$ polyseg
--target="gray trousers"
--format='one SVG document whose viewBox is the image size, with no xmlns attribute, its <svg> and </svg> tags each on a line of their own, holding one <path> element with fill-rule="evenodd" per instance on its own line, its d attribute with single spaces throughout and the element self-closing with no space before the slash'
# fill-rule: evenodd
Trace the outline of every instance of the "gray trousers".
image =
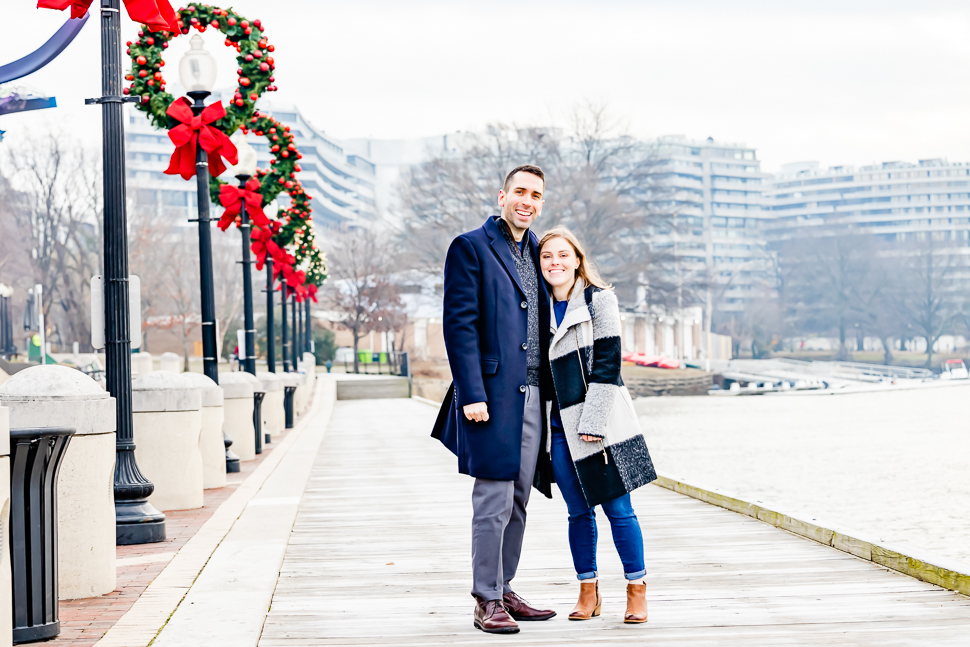
<svg viewBox="0 0 970 647">
<path fill-rule="evenodd" d="M 473 582 L 472 594 L 486 600 L 502 599 L 503 593 L 511 591 L 510 582 L 514 577 L 518 566 L 526 522 L 526 507 L 530 496 L 541 436 L 542 412 L 538 387 L 528 386 L 526 393 L 523 422 L 520 469 L 518 481 L 502 481 L 477 478 L 473 488 L 472 499 L 473 507 L 472 540 Z"/>
</svg>

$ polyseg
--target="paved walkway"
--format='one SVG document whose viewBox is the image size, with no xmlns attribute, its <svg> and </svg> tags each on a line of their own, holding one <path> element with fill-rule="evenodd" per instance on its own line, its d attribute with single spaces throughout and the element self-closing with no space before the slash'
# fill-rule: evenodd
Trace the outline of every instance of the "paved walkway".
<svg viewBox="0 0 970 647">
<path fill-rule="evenodd" d="M 567 622 L 578 589 L 568 552 L 565 507 L 560 499 L 533 498 L 516 590 L 535 604 L 555 608 L 561 616 L 543 623 L 524 623 L 521 634 L 497 637 L 485 635 L 472 628 L 470 588 L 470 479 L 456 474 L 454 458 L 428 436 L 436 410 L 413 400 L 358 400 L 337 403 L 309 476 L 258 644 L 262 647 L 298 647 L 332 645 L 584 644 L 717 645 L 967 645 L 970 632 L 970 598 L 935 587 L 748 518 L 651 485 L 636 492 L 633 499 L 646 537 L 650 622 L 645 625 L 622 625 L 625 593 L 621 567 L 613 549 L 607 522 L 601 518 L 599 562 L 604 597 L 603 616 L 588 622 Z M 200 644 L 255 644 L 255 640 L 231 643 L 216 639 L 210 627 Z M 200 630 L 206 614 L 193 613 Z"/>
</svg>

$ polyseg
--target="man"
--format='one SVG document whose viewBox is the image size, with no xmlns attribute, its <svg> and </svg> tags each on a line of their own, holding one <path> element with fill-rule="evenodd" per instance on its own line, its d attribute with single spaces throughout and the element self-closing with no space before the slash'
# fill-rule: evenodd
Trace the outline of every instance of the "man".
<svg viewBox="0 0 970 647">
<path fill-rule="evenodd" d="M 474 626 L 488 633 L 515 633 L 520 630 L 515 620 L 546 620 L 556 615 L 554 611 L 534 609 L 511 590 L 510 583 L 516 573 L 526 521 L 526 507 L 533 484 L 551 498 L 548 455 L 544 452 L 546 430 L 540 390 L 540 370 L 549 351 L 549 296 L 539 272 L 538 239 L 529 229 L 543 209 L 544 173 L 537 166 L 525 165 L 511 170 L 497 196 L 502 215 L 489 217 L 481 228 L 458 236 L 447 251 L 444 275 L 443 329 L 453 380 L 432 434 L 458 456 L 459 472 L 474 476 L 472 539 Z"/>
</svg>

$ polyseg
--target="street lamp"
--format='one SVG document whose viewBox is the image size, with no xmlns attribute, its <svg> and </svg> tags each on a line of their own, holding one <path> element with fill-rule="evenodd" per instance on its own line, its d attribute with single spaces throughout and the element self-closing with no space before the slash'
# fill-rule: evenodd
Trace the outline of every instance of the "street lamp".
<svg viewBox="0 0 970 647">
<path fill-rule="evenodd" d="M 13 343 L 12 326 L 10 311 L 9 300 L 15 290 L 11 287 L 0 283 L 0 354 L 7 355 L 11 354 L 16 351 Z"/>
<path fill-rule="evenodd" d="M 241 358 L 245 372 L 256 375 L 255 333 L 254 320 L 250 252 L 251 240 L 249 216 L 246 209 L 246 203 L 244 197 L 240 196 L 240 229 L 242 233 L 242 259 L 244 290 L 244 322 L 245 330 L 244 357 Z M 257 154 L 244 135 L 237 138 L 238 164 L 229 170 L 239 181 L 239 188 L 244 191 L 246 183 L 255 173 L 257 165 Z"/>
<path fill-rule="evenodd" d="M 267 370 L 272 373 L 276 373 L 275 356 L 275 341 L 274 318 L 273 288 L 274 284 L 273 273 L 273 263 L 272 256 L 267 253 L 265 259 L 266 281 L 266 315 L 267 337 Z M 264 208 L 264 212 L 270 221 L 274 221 L 279 209 L 279 202 L 275 199 Z"/>
<path fill-rule="evenodd" d="M 196 168 L 199 238 L 203 357 L 204 374 L 218 384 L 218 367 L 214 296 L 210 221 L 209 214 L 209 177 L 207 155 L 201 144 L 196 145 Z M 215 60 L 204 48 L 202 39 L 197 33 L 190 41 L 190 50 L 182 57 L 179 67 L 180 80 L 193 102 L 191 108 L 194 115 L 199 116 L 205 107 L 204 100 L 210 95 L 216 79 L 217 69 Z"/>
<path fill-rule="evenodd" d="M 104 224 L 103 244 L 104 256 L 105 351 L 106 387 L 116 404 L 116 458 L 113 484 L 116 518 L 116 544 L 123 545 L 160 542 L 165 540 L 165 515 L 156 510 L 147 500 L 154 490 L 154 485 L 141 474 L 134 455 L 131 378 L 131 362 L 128 269 L 123 103 L 137 98 L 125 98 L 122 92 L 121 36 L 120 0 L 101 0 L 101 17 L 102 98 L 85 100 L 89 104 L 102 105 Z"/>
</svg>

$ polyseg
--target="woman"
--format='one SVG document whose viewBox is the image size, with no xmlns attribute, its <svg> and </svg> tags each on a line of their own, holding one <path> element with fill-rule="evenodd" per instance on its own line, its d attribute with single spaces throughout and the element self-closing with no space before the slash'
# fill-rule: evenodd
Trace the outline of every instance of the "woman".
<svg viewBox="0 0 970 647">
<path fill-rule="evenodd" d="M 579 600 L 569 620 L 587 620 L 600 614 L 601 604 L 597 578 L 595 506 L 600 505 L 610 521 L 614 543 L 623 564 L 628 585 L 625 623 L 644 623 L 647 619 L 644 549 L 641 530 L 631 502 L 630 491 L 657 479 L 630 396 L 620 377 L 621 354 L 620 317 L 616 296 L 588 259 L 574 234 L 561 225 L 547 232 L 539 242 L 540 269 L 550 289 L 554 319 L 549 359 L 554 394 L 546 406 L 551 433 L 547 450 L 551 456 L 553 475 L 566 503 L 569 515 L 569 542 L 580 585 Z"/>
</svg>

